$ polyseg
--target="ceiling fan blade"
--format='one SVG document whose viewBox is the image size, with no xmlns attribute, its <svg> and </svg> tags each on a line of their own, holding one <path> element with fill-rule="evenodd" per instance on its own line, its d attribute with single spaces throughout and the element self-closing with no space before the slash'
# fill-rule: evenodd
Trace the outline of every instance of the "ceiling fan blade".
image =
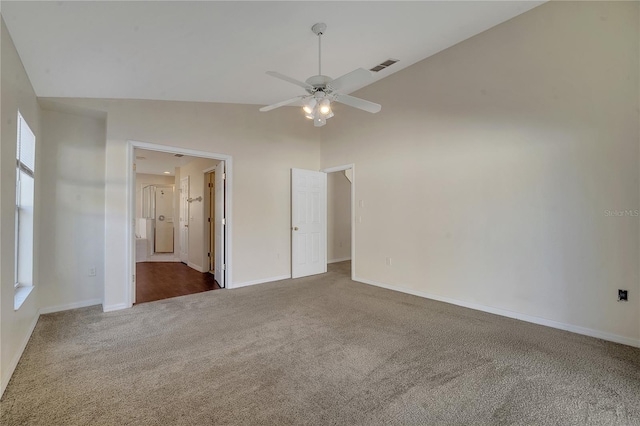
<svg viewBox="0 0 640 426">
<path fill-rule="evenodd" d="M 340 91 L 344 89 L 356 86 L 367 82 L 371 80 L 372 76 L 371 72 L 363 68 L 359 68 L 336 79 L 331 81 L 328 85 L 333 91 Z"/>
<path fill-rule="evenodd" d="M 342 103 L 346 105 L 366 111 L 372 113 L 378 113 L 381 109 L 381 105 L 376 103 L 371 102 L 366 100 L 351 96 L 349 95 L 339 94 L 335 96 L 335 101 Z"/>
<path fill-rule="evenodd" d="M 309 90 L 314 88 L 310 85 L 306 83 L 295 79 L 274 71 L 268 71 L 265 73 L 271 76 L 288 82 L 299 86 L 303 88 Z"/>
<path fill-rule="evenodd" d="M 283 101 L 263 107 L 259 109 L 262 112 L 266 112 L 275 109 L 279 107 L 288 105 L 305 98 L 305 96 L 297 96 L 297 97 Z"/>
</svg>

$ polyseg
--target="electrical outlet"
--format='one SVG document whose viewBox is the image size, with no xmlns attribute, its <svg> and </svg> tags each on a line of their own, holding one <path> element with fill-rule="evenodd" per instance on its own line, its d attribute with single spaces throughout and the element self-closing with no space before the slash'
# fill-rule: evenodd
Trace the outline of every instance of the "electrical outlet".
<svg viewBox="0 0 640 426">
<path fill-rule="evenodd" d="M 624 290 L 620 289 L 618 291 L 618 301 L 628 301 L 628 290 Z"/>
<path fill-rule="evenodd" d="M 392 261 L 390 257 L 387 257 L 386 260 L 386 265 L 388 266 L 392 266 Z"/>
<path fill-rule="evenodd" d="M 97 272 L 96 271 L 96 267 L 90 267 L 89 270 L 88 275 L 91 276 L 96 276 Z"/>
</svg>

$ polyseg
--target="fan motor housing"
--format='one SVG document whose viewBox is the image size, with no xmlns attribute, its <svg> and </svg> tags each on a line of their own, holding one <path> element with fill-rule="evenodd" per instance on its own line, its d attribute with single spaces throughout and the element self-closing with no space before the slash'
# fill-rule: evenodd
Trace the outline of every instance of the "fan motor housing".
<svg viewBox="0 0 640 426">
<path fill-rule="evenodd" d="M 333 79 L 327 76 L 323 75 L 318 75 L 310 77 L 306 81 L 306 83 L 312 86 L 316 89 L 325 89 L 326 87 Z"/>
</svg>

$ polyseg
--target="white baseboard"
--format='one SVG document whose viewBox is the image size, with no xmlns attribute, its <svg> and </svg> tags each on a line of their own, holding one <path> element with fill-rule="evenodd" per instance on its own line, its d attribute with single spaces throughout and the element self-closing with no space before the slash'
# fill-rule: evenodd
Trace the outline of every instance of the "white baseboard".
<svg viewBox="0 0 640 426">
<path fill-rule="evenodd" d="M 328 264 L 340 262 L 347 261 L 351 260 L 351 257 L 344 257 L 346 258 L 341 258 L 329 260 L 327 262 Z"/>
<path fill-rule="evenodd" d="M 2 379 L 1 377 L 0 392 L 0 397 L 2 396 L 14 372 L 31 336 L 39 318 L 40 314 L 38 313 L 34 318 L 32 322 L 29 327 L 29 330 L 22 342 L 19 349 L 6 370 L 5 369 Z"/>
<path fill-rule="evenodd" d="M 129 305 L 125 303 L 120 303 L 122 304 L 107 305 L 103 305 L 103 312 L 110 312 L 128 308 L 130 307 Z"/>
<path fill-rule="evenodd" d="M 206 270 L 202 267 L 201 266 L 191 262 L 187 262 L 187 266 L 191 267 L 191 268 L 203 273 L 208 272 L 208 270 Z"/>
<path fill-rule="evenodd" d="M 271 282 L 278 281 L 291 278 L 290 274 L 286 275 L 285 275 L 256 280 L 243 282 L 239 283 L 233 283 L 235 284 L 229 286 L 230 289 L 238 288 L 248 286 L 265 283 Z"/>
<path fill-rule="evenodd" d="M 63 305 L 42 308 L 38 311 L 40 315 L 80 308 L 102 304 L 102 299 L 92 299 L 89 300 Z"/>
<path fill-rule="evenodd" d="M 387 289 L 460 306 L 476 310 L 498 315 L 523 321 L 567 331 L 609 341 L 635 347 L 640 347 L 640 339 L 635 339 L 570 324 L 563 323 L 547 319 L 498 308 L 473 303 L 427 293 L 416 290 L 386 284 L 362 278 L 354 277 L 353 280 L 359 282 Z"/>
<path fill-rule="evenodd" d="M 173 262 L 177 263 L 182 261 L 178 258 L 156 259 L 148 258 L 147 259 L 141 260 L 136 260 L 136 263 L 140 263 L 159 262 Z"/>
</svg>

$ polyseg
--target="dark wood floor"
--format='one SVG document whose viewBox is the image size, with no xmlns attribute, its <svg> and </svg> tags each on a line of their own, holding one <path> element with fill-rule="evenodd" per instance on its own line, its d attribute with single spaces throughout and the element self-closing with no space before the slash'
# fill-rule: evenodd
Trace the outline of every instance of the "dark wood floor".
<svg viewBox="0 0 640 426">
<path fill-rule="evenodd" d="M 221 289 L 212 274 L 199 272 L 180 262 L 140 262 L 136 264 L 136 304 L 185 295 L 212 290 Z"/>
</svg>

